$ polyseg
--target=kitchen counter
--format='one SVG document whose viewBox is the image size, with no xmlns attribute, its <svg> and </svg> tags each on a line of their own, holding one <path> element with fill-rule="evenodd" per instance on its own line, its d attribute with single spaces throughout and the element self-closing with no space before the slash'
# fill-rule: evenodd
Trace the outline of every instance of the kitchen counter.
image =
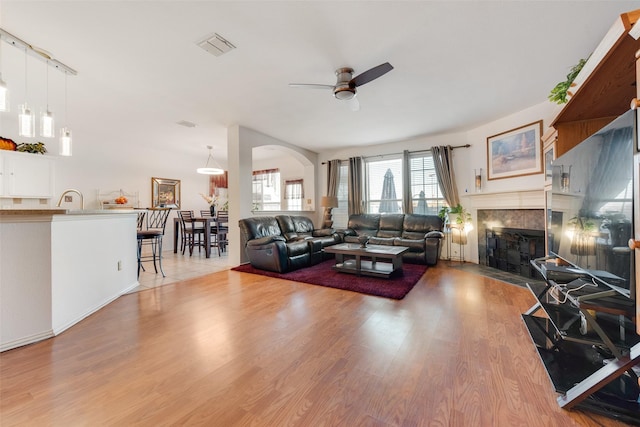
<svg viewBox="0 0 640 427">
<path fill-rule="evenodd" d="M 110 209 L 108 210 L 92 209 L 79 210 L 75 209 L 51 208 L 47 208 L 43 209 L 0 209 L 0 216 L 36 215 L 94 215 L 119 214 L 134 213 L 134 209 Z"/>
<path fill-rule="evenodd" d="M 55 336 L 137 286 L 137 241 L 136 237 L 137 213 L 133 210 L 71 210 L 55 209 L 14 209 L 0 210 L 0 316 L 0 352 Z"/>
</svg>

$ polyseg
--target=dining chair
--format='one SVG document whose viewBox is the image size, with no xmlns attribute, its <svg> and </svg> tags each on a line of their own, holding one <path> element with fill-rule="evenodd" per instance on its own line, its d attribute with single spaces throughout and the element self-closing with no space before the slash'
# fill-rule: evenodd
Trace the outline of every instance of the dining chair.
<svg viewBox="0 0 640 427">
<path fill-rule="evenodd" d="M 181 234 L 183 235 L 181 250 L 183 255 L 188 244 L 190 257 L 193 253 L 194 246 L 198 246 L 200 252 L 202 246 L 204 246 L 203 237 L 205 231 L 203 226 L 195 221 L 193 211 L 183 211 L 178 211 L 180 219 Z"/>
<path fill-rule="evenodd" d="M 225 252 L 228 244 L 229 218 L 228 211 L 218 211 L 216 215 L 216 223 L 217 241 L 218 251 L 219 257 L 221 252 Z"/>
<path fill-rule="evenodd" d="M 148 208 L 145 212 L 146 221 L 143 220 L 144 226 L 137 230 L 138 254 L 138 278 L 141 269 L 144 269 L 142 262 L 153 261 L 155 271 L 157 275 L 158 267 L 163 277 L 166 277 L 162 267 L 162 244 L 167 220 L 170 214 L 171 208 Z M 151 250 L 151 255 L 143 255 L 143 247 L 148 245 Z M 138 219 L 140 222 L 140 214 L 138 214 Z"/>
</svg>

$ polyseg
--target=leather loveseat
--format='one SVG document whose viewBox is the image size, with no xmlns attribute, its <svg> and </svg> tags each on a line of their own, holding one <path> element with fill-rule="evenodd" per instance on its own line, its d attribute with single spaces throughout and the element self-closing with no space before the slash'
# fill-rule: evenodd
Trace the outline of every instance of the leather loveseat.
<svg viewBox="0 0 640 427">
<path fill-rule="evenodd" d="M 443 221 L 438 215 L 400 214 L 360 214 L 356 215 L 350 215 L 347 228 L 341 231 L 344 241 L 357 243 L 360 235 L 370 236 L 369 244 L 404 246 L 410 249 L 403 254 L 403 261 L 413 263 L 435 265 L 440 255 L 441 241 L 444 236 L 443 231 Z"/>
<path fill-rule="evenodd" d="M 316 264 L 322 261 L 323 255 L 322 249 L 327 246 L 339 243 L 342 238 L 332 229 L 323 229 L 315 230 L 312 221 L 304 216 L 281 215 L 274 217 L 254 217 L 239 220 L 239 224 L 246 253 L 252 266 L 261 269 L 283 273 Z"/>
</svg>

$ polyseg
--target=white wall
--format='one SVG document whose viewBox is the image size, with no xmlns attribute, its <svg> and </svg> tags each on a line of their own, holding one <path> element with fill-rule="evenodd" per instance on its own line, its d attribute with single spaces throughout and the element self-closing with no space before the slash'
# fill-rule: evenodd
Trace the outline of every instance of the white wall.
<svg viewBox="0 0 640 427">
<path fill-rule="evenodd" d="M 461 204 L 469 209 L 475 222 L 477 218 L 477 205 L 491 203 L 499 199 L 502 208 L 543 208 L 543 196 L 544 178 L 542 173 L 528 176 L 487 181 L 487 137 L 495 135 L 543 119 L 543 134 L 558 110 L 558 106 L 545 101 L 532 107 L 464 132 L 438 135 L 420 136 L 406 140 L 377 145 L 353 147 L 337 150 L 329 150 L 319 153 L 319 162 L 337 159 L 345 159 L 355 156 L 371 156 L 400 153 L 404 150 L 414 151 L 425 150 L 438 145 L 460 145 L 471 144 L 469 148 L 454 149 L 454 167 Z M 473 229 L 468 235 L 468 242 L 465 248 L 465 260 L 478 264 L 478 246 L 477 235 Z M 474 169 L 482 169 L 483 188 L 481 194 L 476 194 L 474 182 Z M 318 174 L 318 182 L 326 183 L 326 165 L 320 167 Z M 326 194 L 326 188 L 320 187 L 320 195 Z M 527 198 L 523 203 L 522 197 Z"/>
</svg>

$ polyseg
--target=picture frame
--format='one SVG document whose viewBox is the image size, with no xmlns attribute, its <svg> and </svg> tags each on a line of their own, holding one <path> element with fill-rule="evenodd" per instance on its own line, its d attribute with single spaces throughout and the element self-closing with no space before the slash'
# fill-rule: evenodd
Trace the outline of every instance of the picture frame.
<svg viewBox="0 0 640 427">
<path fill-rule="evenodd" d="M 541 140 L 542 130 L 542 119 L 487 138 L 487 180 L 493 180 L 538 174 L 543 173 L 543 157 Z"/>
<path fill-rule="evenodd" d="M 551 142 L 553 143 L 548 144 L 543 148 L 544 170 L 545 181 L 545 185 L 550 185 L 552 182 L 552 170 L 553 162 L 556 157 L 556 151 L 555 142 Z"/>
<path fill-rule="evenodd" d="M 151 182 L 152 187 L 151 191 L 152 197 L 152 208 L 165 208 L 167 207 L 179 209 L 180 207 L 180 199 L 181 195 L 180 190 L 180 180 L 152 177 Z"/>
</svg>

